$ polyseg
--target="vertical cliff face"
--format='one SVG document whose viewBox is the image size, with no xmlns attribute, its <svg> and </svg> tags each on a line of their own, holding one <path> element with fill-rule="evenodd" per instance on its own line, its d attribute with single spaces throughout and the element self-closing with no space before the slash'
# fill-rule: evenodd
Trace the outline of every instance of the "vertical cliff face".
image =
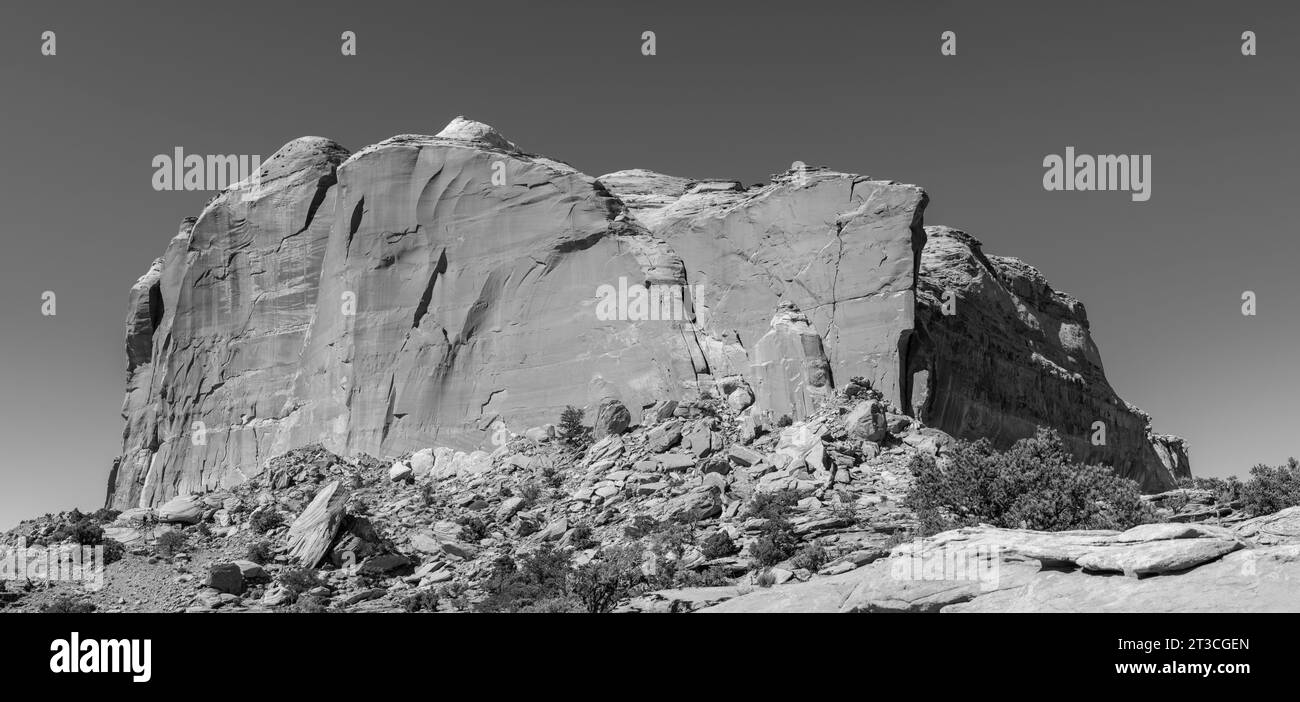
<svg viewBox="0 0 1300 702">
<path fill-rule="evenodd" d="M 779 302 L 792 302 L 822 335 L 833 378 L 865 377 L 899 405 L 904 407 L 906 387 L 900 372 L 900 349 L 913 329 L 917 257 L 924 242 L 921 220 L 927 197 L 919 187 L 820 169 L 800 169 L 775 176 L 770 184 L 746 189 L 732 181 L 688 181 L 646 171 L 624 171 L 600 177 L 613 193 L 628 203 L 634 216 L 682 257 L 691 283 L 704 286 L 697 325 L 708 349 L 709 368 L 716 374 L 750 373 L 751 350 L 768 329 Z"/>
<path fill-rule="evenodd" d="M 1149 416 L 1119 398 L 1107 381 L 1082 302 L 1052 288 L 1037 270 L 1016 259 L 984 255 L 979 242 L 968 234 L 946 227 L 926 227 L 928 238 L 922 255 L 918 303 L 918 342 L 911 347 L 906 366 L 914 378 L 913 411 L 927 423 L 960 437 L 984 437 L 1001 447 L 1032 434 L 1041 425 L 1058 430 L 1080 460 L 1107 464 L 1151 490 L 1170 488 L 1176 478 L 1190 475 L 1182 440 L 1152 434 Z"/>
<path fill-rule="evenodd" d="M 527 153 L 486 125 L 458 118 L 436 136 L 401 135 L 351 154 L 326 138 L 296 139 L 266 161 L 256 176 L 219 195 L 179 233 L 130 292 L 126 334 L 128 374 L 123 453 L 113 465 L 108 503 L 118 508 L 156 504 L 176 494 L 237 483 L 262 470 L 268 457 L 316 441 L 337 452 L 392 455 L 429 446 L 488 447 L 500 428 L 515 432 L 556 419 L 564 405 L 595 407 L 615 397 L 640 421 L 641 410 L 657 400 L 689 397 L 720 379 L 745 376 L 759 401 L 756 410 L 802 417 L 823 394 L 856 375 L 868 379 L 893 403 L 954 434 L 1010 442 L 1044 423 L 1072 436 L 1081 456 L 1108 463 L 1154 487 L 1186 472 L 1186 453 L 1173 437 L 1149 437 L 1144 416 L 1120 402 L 1106 383 L 1081 304 L 1050 289 L 1034 269 L 1011 259 L 984 257 L 974 240 L 948 229 L 921 229 L 926 194 L 918 187 L 819 169 L 786 172 L 761 187 L 627 170 L 593 179 L 560 162 Z M 1107 446 L 1081 443 L 1094 416 L 1109 423 Z M 949 289 L 959 297 L 957 315 L 943 315 L 939 303 Z"/>
<path fill-rule="evenodd" d="M 153 504 L 178 493 L 210 489 L 241 476 L 269 456 L 276 439 L 276 419 L 290 396 L 301 350 L 314 315 L 321 263 L 332 220 L 335 171 L 348 152 L 330 140 L 310 137 L 292 141 L 264 163 L 256 178 L 240 183 L 213 200 L 196 220 L 187 220 L 164 254 L 132 289 L 128 328 L 128 390 L 123 412 L 127 420 L 124 453 L 114 471 L 110 505 Z"/>
<path fill-rule="evenodd" d="M 402 136 L 362 150 L 340 167 L 337 212 L 321 272 L 321 301 L 302 357 L 289 436 L 294 444 L 322 439 L 347 452 L 398 453 L 435 444 L 469 447 L 484 445 L 498 420 L 514 431 L 553 420 L 566 404 L 583 406 L 611 395 L 638 410 L 648 398 L 680 396 L 682 376 L 690 376 L 690 350 L 680 335 L 665 334 L 653 320 L 599 318 L 597 291 L 601 284 L 643 286 L 648 282 L 681 280 L 681 265 L 624 215 L 624 205 L 592 179 L 563 164 L 523 153 L 494 132 L 475 129 L 466 135 L 454 130 L 435 137 Z"/>
</svg>

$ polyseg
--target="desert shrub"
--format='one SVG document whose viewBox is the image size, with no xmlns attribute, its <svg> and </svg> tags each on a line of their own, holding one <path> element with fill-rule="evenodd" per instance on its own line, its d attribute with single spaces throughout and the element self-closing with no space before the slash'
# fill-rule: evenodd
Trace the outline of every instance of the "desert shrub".
<svg viewBox="0 0 1300 702">
<path fill-rule="evenodd" d="M 100 544 L 103 548 L 103 561 L 105 565 L 119 561 L 124 557 L 126 550 L 124 545 L 114 539 L 108 538 L 104 538 Z"/>
<path fill-rule="evenodd" d="M 789 415 L 782 415 L 776 422 L 776 427 L 781 428 L 790 427 L 793 423 L 793 418 Z"/>
<path fill-rule="evenodd" d="M 1252 516 L 1266 515 L 1300 504 L 1300 464 L 1295 457 L 1288 459 L 1287 465 L 1272 467 L 1261 464 L 1251 468 L 1249 479 L 1241 486 L 1240 492 L 1243 510 Z"/>
<path fill-rule="evenodd" d="M 519 497 L 523 498 L 525 509 L 533 506 L 542 495 L 542 487 L 535 482 L 530 481 L 519 486 Z"/>
<path fill-rule="evenodd" d="M 422 612 L 434 612 L 438 611 L 439 597 L 435 591 L 428 589 L 424 589 L 417 591 L 403 600 L 402 604 L 404 611 L 409 613 Z"/>
<path fill-rule="evenodd" d="M 958 527 L 985 523 L 1000 527 L 1052 531 L 1072 529 L 1124 529 L 1152 520 L 1155 511 L 1141 499 L 1137 483 L 1117 476 L 1109 467 L 1076 463 L 1055 431 L 1040 429 L 1035 437 L 1018 441 L 1007 451 L 996 451 L 987 440 L 956 441 L 944 463 L 926 455 L 917 456 L 910 466 L 915 479 L 906 501 L 916 512 L 924 533 L 929 534 Z"/>
<path fill-rule="evenodd" d="M 614 609 L 620 601 L 627 597 L 644 578 L 641 568 L 641 550 L 635 546 L 606 547 L 591 561 L 577 568 L 570 576 L 569 583 L 572 594 L 588 613 L 605 613 Z"/>
<path fill-rule="evenodd" d="M 631 523 L 624 526 L 624 533 L 627 538 L 634 539 L 640 539 L 659 530 L 661 526 L 659 522 L 653 518 L 646 515 L 642 514 L 634 517 Z"/>
<path fill-rule="evenodd" d="M 731 585 L 732 581 L 720 567 L 710 567 L 700 571 L 696 571 L 685 569 L 679 572 L 675 586 L 680 588 L 693 587 L 714 587 Z"/>
<path fill-rule="evenodd" d="M 800 538 L 794 533 L 792 525 L 782 517 L 768 518 L 762 528 L 758 537 L 750 547 L 750 557 L 753 564 L 757 567 L 768 567 L 773 566 L 789 558 L 796 553 Z"/>
<path fill-rule="evenodd" d="M 250 545 L 246 553 L 246 559 L 260 565 L 264 565 L 270 563 L 274 560 L 274 554 L 272 546 L 270 542 L 263 540 Z"/>
<path fill-rule="evenodd" d="M 562 411 L 558 425 L 559 432 L 563 437 L 564 442 L 575 448 L 584 449 L 591 443 L 591 429 L 583 425 L 584 410 L 571 406 L 568 406 Z"/>
<path fill-rule="evenodd" d="M 93 613 L 96 608 L 93 604 L 67 596 L 61 596 L 42 606 L 39 611 L 48 614 L 86 614 Z"/>
<path fill-rule="evenodd" d="M 440 607 L 445 603 L 444 611 L 450 611 L 459 610 L 464 611 L 470 609 L 470 602 L 468 594 L 469 586 L 463 582 L 448 582 L 435 588 L 434 593 L 438 599 Z"/>
<path fill-rule="evenodd" d="M 159 556 L 166 558 L 170 558 L 183 551 L 187 544 L 187 538 L 182 532 L 174 530 L 169 530 L 159 536 L 154 546 L 154 553 Z"/>
<path fill-rule="evenodd" d="M 581 524 L 574 527 L 569 540 L 570 547 L 576 550 L 584 550 L 595 547 L 598 543 L 593 536 L 593 530 L 591 526 L 587 524 Z"/>
<path fill-rule="evenodd" d="M 277 582 L 287 591 L 291 600 L 295 600 L 301 595 L 324 584 L 316 570 L 304 568 L 290 568 L 281 572 L 277 578 Z"/>
<path fill-rule="evenodd" d="M 695 543 L 695 529 L 693 525 L 688 523 L 664 523 L 660 528 L 649 535 L 651 549 L 656 553 L 666 555 L 670 554 L 676 557 L 684 556 L 688 548 Z"/>
<path fill-rule="evenodd" d="M 81 545 L 88 546 L 100 545 L 104 539 L 104 534 L 103 529 L 89 518 L 84 518 L 72 525 L 71 536 L 76 543 Z"/>
<path fill-rule="evenodd" d="M 721 558 L 731 556 L 737 553 L 740 549 L 725 531 L 718 530 L 706 537 L 700 545 L 701 550 L 704 556 L 709 559 Z"/>
<path fill-rule="evenodd" d="M 91 519 L 102 524 L 103 523 L 109 523 L 115 521 L 121 513 L 119 510 L 107 508 L 102 508 L 91 514 Z"/>
<path fill-rule="evenodd" d="M 586 609 L 581 601 L 571 595 L 547 598 L 523 607 L 519 611 L 523 613 L 558 614 L 583 613 Z"/>
<path fill-rule="evenodd" d="M 419 489 L 419 493 L 422 505 L 426 507 L 431 507 L 437 503 L 437 493 L 433 483 L 422 483 Z"/>
<path fill-rule="evenodd" d="M 99 545 L 103 538 L 103 529 L 91 518 L 74 509 L 66 515 L 65 520 L 44 539 L 33 540 L 34 545 L 48 546 L 70 540 L 79 545 L 92 546 Z"/>
<path fill-rule="evenodd" d="M 486 521 L 477 515 L 465 515 L 456 520 L 464 528 L 464 537 L 467 541 L 475 543 L 488 537 L 490 533 L 490 528 Z"/>
<path fill-rule="evenodd" d="M 766 569 L 759 574 L 755 581 L 758 586 L 765 588 L 771 587 L 776 584 L 775 574 L 770 569 Z"/>
<path fill-rule="evenodd" d="M 858 525 L 861 520 L 858 507 L 854 502 L 845 501 L 831 503 L 830 510 L 832 516 L 838 519 L 846 521 L 845 527 L 850 527 Z"/>
<path fill-rule="evenodd" d="M 267 508 L 259 511 L 252 515 L 250 522 L 250 526 L 255 534 L 265 534 L 284 523 L 284 518 L 277 510 Z"/>
<path fill-rule="evenodd" d="M 484 584 L 488 597 L 478 605 L 481 610 L 492 612 L 516 612 L 547 599 L 567 596 L 567 578 L 570 567 L 570 557 L 567 551 L 557 550 L 546 545 L 517 562 L 507 556 L 502 556 L 496 560 Z"/>
<path fill-rule="evenodd" d="M 1230 476 L 1226 478 L 1212 477 L 1205 477 L 1183 478 L 1178 481 L 1178 486 L 1193 489 L 1213 491 L 1216 502 L 1222 504 L 1230 503 L 1240 499 L 1243 487 L 1243 483 L 1235 476 Z"/>
<path fill-rule="evenodd" d="M 815 573 L 830 560 L 829 555 L 824 547 L 815 543 L 811 543 L 798 550 L 790 560 L 793 567 L 806 569 Z"/>
<path fill-rule="evenodd" d="M 800 492 L 789 488 L 770 492 L 758 492 L 747 502 L 745 513 L 747 517 L 769 519 L 785 517 L 798 502 L 800 498 Z"/>
</svg>

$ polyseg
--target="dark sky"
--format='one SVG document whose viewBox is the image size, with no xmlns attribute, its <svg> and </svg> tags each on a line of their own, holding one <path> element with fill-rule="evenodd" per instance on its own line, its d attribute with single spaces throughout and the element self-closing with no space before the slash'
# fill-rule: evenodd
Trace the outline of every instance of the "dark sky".
<svg viewBox="0 0 1300 702">
<path fill-rule="evenodd" d="M 354 150 L 398 133 L 435 133 L 460 113 L 495 126 L 524 149 L 564 160 L 593 175 L 636 166 L 678 175 L 762 181 L 797 161 L 923 185 L 933 198 L 925 222 L 961 227 L 984 241 L 986 252 L 1021 257 L 1086 304 L 1109 376 L 1121 396 L 1154 414 L 1157 429 L 1189 438 L 1193 471 L 1202 475 L 1244 474 L 1256 462 L 1280 463 L 1296 450 L 1300 285 L 1295 277 L 1297 132 L 1296 68 L 1300 65 L 1300 12 L 1295 3 L 1213 2 L 628 2 L 156 2 L 8 2 L 0 26 L 0 134 L 4 140 L 0 362 L 0 528 L 47 511 L 100 506 L 112 457 L 120 450 L 126 291 L 164 249 L 182 217 L 197 214 L 211 193 L 153 191 L 151 161 L 158 153 L 269 154 L 298 135 L 330 136 Z M 1152 198 L 1138 204 L 1123 193 L 1045 192 L 1042 159 L 1068 146 L 1088 154 L 1152 154 Z M 1259 35 L 1259 56 L 1242 57 L 1240 34 L 1249 28 Z M 939 56 L 943 30 L 958 32 L 958 56 Z M 1259 316 L 1240 315 L 1242 290 L 1259 294 Z M 358 56 L 341 56 L 339 34 L 358 32 Z M 40 56 L 40 34 L 57 31 L 57 57 Z M 657 32 L 658 56 L 641 56 L 641 32 Z M 39 314 L 44 290 L 58 293 L 57 316 Z"/>
</svg>

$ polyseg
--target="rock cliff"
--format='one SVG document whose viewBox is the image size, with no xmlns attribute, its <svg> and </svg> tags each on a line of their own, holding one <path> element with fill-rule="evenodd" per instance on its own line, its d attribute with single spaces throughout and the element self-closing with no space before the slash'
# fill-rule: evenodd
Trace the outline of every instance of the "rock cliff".
<svg viewBox="0 0 1300 702">
<path fill-rule="evenodd" d="M 1082 304 L 1050 288 L 1038 272 L 1018 261 L 985 256 L 974 239 L 954 230 L 921 226 L 927 195 L 918 187 L 820 169 L 795 168 L 751 188 L 729 180 L 689 180 L 636 169 L 592 178 L 561 162 L 526 153 L 489 126 L 459 118 L 436 136 L 401 135 L 352 153 L 328 139 L 306 137 L 289 143 L 264 163 L 255 176 L 224 191 L 182 229 L 131 291 L 126 325 L 127 373 L 124 446 L 110 476 L 108 504 L 118 508 L 158 505 L 179 494 L 232 487 L 263 471 L 270 456 L 316 442 L 342 454 L 396 455 L 429 447 L 490 448 L 512 433 L 556 420 L 564 405 L 586 406 L 589 418 L 607 401 L 621 402 L 635 425 L 656 401 L 686 399 L 742 377 L 753 390 L 754 414 L 806 416 L 823 393 L 857 376 L 881 391 L 888 403 L 952 434 L 1008 444 L 1044 423 L 1066 435 L 1082 458 L 1108 463 L 1154 490 L 1189 472 L 1181 440 L 1151 434 L 1146 416 L 1117 398 L 1105 378 Z M 1095 420 L 1107 423 L 1106 444 L 1091 442 Z M 945 313 L 944 298 L 956 300 L 956 314 Z"/>
</svg>

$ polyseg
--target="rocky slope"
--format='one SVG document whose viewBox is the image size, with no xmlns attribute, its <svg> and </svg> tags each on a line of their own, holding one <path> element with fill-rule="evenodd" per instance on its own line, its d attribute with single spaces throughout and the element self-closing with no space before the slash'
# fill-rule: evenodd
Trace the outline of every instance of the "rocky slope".
<svg viewBox="0 0 1300 702">
<path fill-rule="evenodd" d="M 617 406 L 605 402 L 593 428 L 603 437 L 579 452 L 547 424 L 511 436 L 491 453 L 425 448 L 391 460 L 341 457 L 315 445 L 272 458 L 263 472 L 238 485 L 108 516 L 103 535 L 125 544 L 128 554 L 108 567 L 103 590 L 89 592 L 70 584 L 30 588 L 14 582 L 0 600 L 9 610 L 36 611 L 69 596 L 105 611 L 469 611 L 491 606 L 503 573 L 551 553 L 566 553 L 572 567 L 601 562 L 612 549 L 629 549 L 634 578 L 608 608 L 633 612 L 1300 611 L 1300 507 L 1248 520 L 1204 490 L 1178 490 L 1150 497 L 1161 521 L 1124 531 L 1033 532 L 1021 529 L 965 528 L 919 539 L 915 516 L 903 500 L 913 480 L 908 466 L 919 455 L 946 456 L 952 437 L 903 414 L 863 385 L 853 384 L 826 397 L 809 417 L 786 426 L 764 425 L 730 404 L 731 397 L 655 404 L 631 428 Z M 27 521 L 0 541 L 57 541 L 66 516 Z"/>
<path fill-rule="evenodd" d="M 973 238 L 921 225 L 927 197 L 919 187 L 820 169 L 793 169 L 758 187 L 627 170 L 593 179 L 562 163 L 527 153 L 486 125 L 458 118 L 436 136 L 400 135 L 352 154 L 331 140 L 310 137 L 292 141 L 264 163 L 255 177 L 222 193 L 180 232 L 131 291 L 127 328 L 128 373 L 123 454 L 113 464 L 107 502 L 114 507 L 157 506 L 180 494 L 233 488 L 265 471 L 269 457 L 316 442 L 342 455 L 394 456 L 424 447 L 495 448 L 494 437 L 552 421 L 566 404 L 594 410 L 607 399 L 624 404 L 634 425 L 658 399 L 687 400 L 722 387 L 757 416 L 804 418 L 833 390 L 856 376 L 868 381 L 902 412 L 958 436 L 987 436 L 1003 446 L 1045 424 L 1065 433 L 1081 457 L 1110 464 L 1154 491 L 1189 473 L 1181 442 L 1150 434 L 1147 417 L 1119 399 L 1106 382 L 1081 304 L 1051 289 L 1037 272 L 1017 261 L 983 256 Z M 681 304 L 638 306 L 636 291 L 678 293 Z M 1108 424 L 1106 444 L 1088 441 L 1095 421 Z M 957 297 L 956 314 L 946 314 L 941 304 L 948 291 Z"/>
</svg>

